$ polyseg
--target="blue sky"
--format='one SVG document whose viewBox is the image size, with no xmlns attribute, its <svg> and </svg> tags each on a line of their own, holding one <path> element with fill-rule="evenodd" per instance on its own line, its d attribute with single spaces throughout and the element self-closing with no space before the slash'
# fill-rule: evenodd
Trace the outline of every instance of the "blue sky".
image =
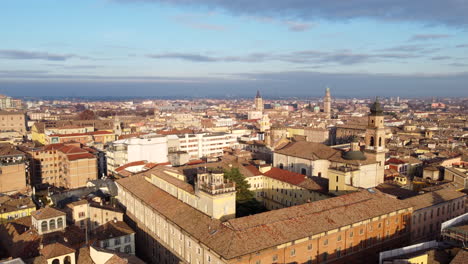
<svg viewBox="0 0 468 264">
<path fill-rule="evenodd" d="M 15 95 L 120 95 L 187 95 L 192 96 L 249 95 L 260 89 L 266 96 L 320 96 L 326 86 L 330 86 L 334 94 L 340 96 L 419 96 L 468 96 L 468 2 L 459 0 L 417 0 L 413 1 L 393 0 L 380 1 L 374 0 L 321 1 L 283 0 L 230 1 L 214 0 L 61 0 L 21 1 L 2 1 L 0 12 L 0 93 Z"/>
</svg>

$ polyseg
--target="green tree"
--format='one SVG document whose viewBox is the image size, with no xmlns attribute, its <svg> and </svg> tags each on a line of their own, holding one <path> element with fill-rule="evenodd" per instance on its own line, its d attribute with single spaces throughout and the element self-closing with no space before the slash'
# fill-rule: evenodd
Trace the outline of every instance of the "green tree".
<svg viewBox="0 0 468 264">
<path fill-rule="evenodd" d="M 224 178 L 230 180 L 236 184 L 236 200 L 239 201 L 243 201 L 250 200 L 254 198 L 254 196 L 253 192 L 249 190 L 250 186 L 250 184 L 246 181 L 245 177 L 241 174 L 238 168 L 232 168 L 232 169 L 224 171 Z"/>
</svg>

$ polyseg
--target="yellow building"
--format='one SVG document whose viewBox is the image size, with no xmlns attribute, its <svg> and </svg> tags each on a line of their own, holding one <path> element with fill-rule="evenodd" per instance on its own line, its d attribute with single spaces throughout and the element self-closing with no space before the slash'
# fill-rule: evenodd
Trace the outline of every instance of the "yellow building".
<svg viewBox="0 0 468 264">
<path fill-rule="evenodd" d="M 10 221 L 26 216 L 30 216 L 32 212 L 36 211 L 36 207 L 31 198 L 27 197 L 28 198 L 17 198 L 17 199 L 7 196 L 0 196 L 0 225 Z"/>
</svg>

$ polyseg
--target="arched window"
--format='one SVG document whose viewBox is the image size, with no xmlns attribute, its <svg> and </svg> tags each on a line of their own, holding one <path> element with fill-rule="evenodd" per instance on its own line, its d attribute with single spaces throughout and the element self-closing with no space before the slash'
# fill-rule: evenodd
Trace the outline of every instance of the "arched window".
<svg viewBox="0 0 468 264">
<path fill-rule="evenodd" d="M 370 140 L 370 146 L 375 146 L 375 144 L 374 137 L 371 137 Z"/>
<path fill-rule="evenodd" d="M 318 177 L 321 177 L 321 172 L 318 172 Z"/>
<path fill-rule="evenodd" d="M 66 256 L 64 259 L 64 264 L 71 264 L 71 257 L 70 256 Z"/>
<path fill-rule="evenodd" d="M 63 228 L 63 219 L 62 218 L 58 218 L 57 221 L 57 227 L 59 228 Z"/>
<path fill-rule="evenodd" d="M 41 224 L 41 231 L 43 232 L 47 232 L 48 230 L 48 226 L 47 221 L 42 221 Z"/>
<path fill-rule="evenodd" d="M 281 162 L 279 165 L 280 170 L 281 168 L 282 170 L 284 166 Z"/>
<path fill-rule="evenodd" d="M 49 226 L 50 230 L 52 230 L 56 229 L 56 224 L 55 219 L 51 219 L 49 222 Z"/>
<path fill-rule="evenodd" d="M 60 260 L 58 259 L 54 259 L 52 262 L 52 264 L 60 264 Z"/>
<path fill-rule="evenodd" d="M 304 168 L 301 169 L 301 174 L 304 175 L 308 174 L 307 173 L 307 170 Z"/>
<path fill-rule="evenodd" d="M 383 138 L 379 137 L 379 147 L 383 146 L 382 145 L 382 139 Z"/>
</svg>

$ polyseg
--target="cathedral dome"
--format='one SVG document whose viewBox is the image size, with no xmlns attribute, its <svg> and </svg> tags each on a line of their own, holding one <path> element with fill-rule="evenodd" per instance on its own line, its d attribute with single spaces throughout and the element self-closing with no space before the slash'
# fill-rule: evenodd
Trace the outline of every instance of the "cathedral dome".
<svg viewBox="0 0 468 264">
<path fill-rule="evenodd" d="M 344 153 L 342 157 L 346 160 L 366 160 L 366 157 L 362 151 L 348 151 Z"/>
</svg>

